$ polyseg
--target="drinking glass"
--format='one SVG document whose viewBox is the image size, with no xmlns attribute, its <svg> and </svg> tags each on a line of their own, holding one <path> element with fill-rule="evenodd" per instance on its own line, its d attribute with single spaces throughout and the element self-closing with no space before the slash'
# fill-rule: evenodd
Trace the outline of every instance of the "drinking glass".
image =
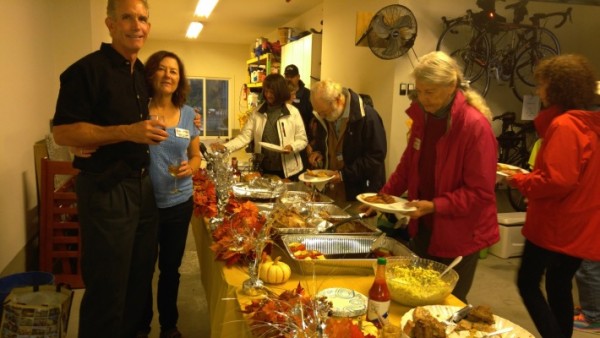
<svg viewBox="0 0 600 338">
<path fill-rule="evenodd" d="M 164 115 L 160 115 L 153 114 L 149 115 L 149 120 L 153 120 L 163 122 L 161 123 L 165 124 L 165 117 Z M 161 127 L 158 128 L 165 130 L 165 128 Z"/>
<path fill-rule="evenodd" d="M 175 194 L 180 192 L 182 191 L 178 189 L 177 184 L 177 179 L 178 181 L 177 174 L 179 173 L 179 169 L 181 165 L 182 160 L 178 160 L 170 163 L 169 163 L 168 167 L 168 171 L 170 175 L 174 178 L 174 187 L 171 191 L 171 193 Z"/>
</svg>

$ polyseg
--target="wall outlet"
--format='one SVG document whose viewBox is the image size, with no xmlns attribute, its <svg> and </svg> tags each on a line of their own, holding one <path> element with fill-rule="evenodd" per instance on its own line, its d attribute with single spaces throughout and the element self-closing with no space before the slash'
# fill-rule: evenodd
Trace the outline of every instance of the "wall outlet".
<svg viewBox="0 0 600 338">
<path fill-rule="evenodd" d="M 407 95 L 408 88 L 408 84 L 406 83 L 401 83 L 400 86 L 399 95 L 403 96 Z"/>
</svg>

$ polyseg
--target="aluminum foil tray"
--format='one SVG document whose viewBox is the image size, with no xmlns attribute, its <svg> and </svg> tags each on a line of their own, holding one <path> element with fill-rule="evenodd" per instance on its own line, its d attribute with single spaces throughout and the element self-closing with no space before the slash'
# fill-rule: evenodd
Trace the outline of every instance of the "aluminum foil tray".
<svg viewBox="0 0 600 338">
<path fill-rule="evenodd" d="M 313 194 L 307 191 L 295 191 L 287 191 L 282 195 L 281 199 L 282 203 L 286 204 L 286 200 L 290 200 L 292 203 L 296 203 L 298 199 L 299 200 L 306 201 L 310 203 L 320 203 L 320 204 L 324 203 L 328 204 L 334 202 L 334 200 L 328 196 L 320 193 Z"/>
<path fill-rule="evenodd" d="M 281 236 L 281 240 L 285 249 L 291 260 L 291 266 L 294 272 L 304 275 L 369 275 L 373 274 L 373 266 L 377 260 L 371 253 L 371 246 L 378 237 L 359 235 L 355 236 L 347 235 L 338 236 L 324 235 L 310 235 L 285 235 Z M 304 244 L 308 250 L 317 250 L 324 254 L 326 259 L 322 260 L 304 260 L 296 259 L 290 249 L 289 244 L 294 242 L 299 242 Z M 417 257 L 408 248 L 392 238 L 384 237 L 378 240 L 377 247 L 381 247 L 390 250 L 393 256 L 404 256 Z"/>
<path fill-rule="evenodd" d="M 282 194 L 285 189 L 283 184 L 266 184 L 262 185 L 255 182 L 250 183 L 237 183 L 232 186 L 232 190 L 235 197 L 240 198 L 245 198 L 263 200 L 274 199 L 278 197 Z"/>
</svg>

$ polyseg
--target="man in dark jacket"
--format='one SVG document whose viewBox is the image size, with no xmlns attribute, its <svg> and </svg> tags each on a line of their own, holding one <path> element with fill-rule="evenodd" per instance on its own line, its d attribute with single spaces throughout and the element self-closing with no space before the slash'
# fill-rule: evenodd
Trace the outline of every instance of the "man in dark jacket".
<svg viewBox="0 0 600 338">
<path fill-rule="evenodd" d="M 293 87 L 298 88 L 295 93 L 295 97 L 292 101 L 292 105 L 298 109 L 303 121 L 305 129 L 308 132 L 310 122 L 313 117 L 313 110 L 310 99 L 310 90 L 305 85 L 303 81 L 301 80 L 298 67 L 294 64 L 290 64 L 284 68 L 284 75 L 286 80 L 293 84 Z M 303 149 L 300 153 L 304 168 L 309 168 L 307 149 Z"/>
<path fill-rule="evenodd" d="M 335 184 L 334 193 L 332 197 L 349 201 L 355 200 L 357 194 L 368 192 L 378 192 L 383 186 L 386 181 L 384 163 L 387 151 L 385 130 L 381 118 L 372 106 L 364 104 L 360 96 L 348 88 L 344 88 L 339 84 L 329 80 L 317 82 L 311 89 L 311 101 L 314 111 L 314 117 L 308 130 L 309 144 L 313 145 L 312 151 L 309 155 L 309 163 L 314 167 L 320 167 L 336 171 L 336 176 L 330 182 Z"/>
</svg>

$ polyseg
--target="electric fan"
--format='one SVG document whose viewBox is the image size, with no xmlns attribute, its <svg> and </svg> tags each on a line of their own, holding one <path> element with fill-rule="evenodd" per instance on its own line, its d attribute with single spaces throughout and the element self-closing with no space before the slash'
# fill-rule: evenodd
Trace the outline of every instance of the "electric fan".
<svg viewBox="0 0 600 338">
<path fill-rule="evenodd" d="M 417 33 L 417 22 L 412 12 L 405 6 L 394 4 L 385 7 L 379 10 L 371 20 L 367 32 L 367 40 L 370 50 L 378 57 L 382 59 L 393 59 L 402 56 L 413 46 Z"/>
</svg>

